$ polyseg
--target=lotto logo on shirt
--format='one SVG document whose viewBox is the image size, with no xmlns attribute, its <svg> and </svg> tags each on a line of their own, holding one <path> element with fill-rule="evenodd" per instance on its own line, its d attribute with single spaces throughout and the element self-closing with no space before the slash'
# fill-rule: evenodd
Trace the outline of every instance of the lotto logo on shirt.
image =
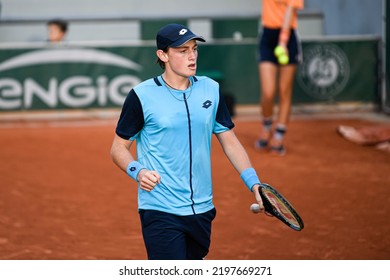
<svg viewBox="0 0 390 280">
<path fill-rule="evenodd" d="M 208 100 L 204 102 L 202 107 L 208 109 L 212 104 L 213 103 L 209 100 Z"/>
</svg>

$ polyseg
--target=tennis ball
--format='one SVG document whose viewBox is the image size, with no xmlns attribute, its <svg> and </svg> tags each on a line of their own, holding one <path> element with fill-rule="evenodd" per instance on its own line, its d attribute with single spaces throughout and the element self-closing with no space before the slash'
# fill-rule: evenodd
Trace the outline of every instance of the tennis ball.
<svg viewBox="0 0 390 280">
<path fill-rule="evenodd" d="M 250 210 L 254 213 L 258 213 L 260 212 L 260 208 L 259 204 L 255 203 L 254 203 L 250 206 Z"/>
<path fill-rule="evenodd" d="M 288 64 L 289 60 L 289 57 L 288 56 L 284 54 L 284 55 L 279 56 L 278 59 L 279 64 L 284 65 Z"/>
<path fill-rule="evenodd" d="M 283 55 L 287 54 L 285 53 L 285 49 L 281 46 L 277 46 L 274 50 L 274 53 L 276 57 L 278 57 L 282 55 Z"/>
<path fill-rule="evenodd" d="M 282 46 L 278 46 L 274 49 L 274 53 L 278 60 L 278 63 L 282 65 L 288 64 L 289 60 L 289 59 L 284 48 Z"/>
</svg>

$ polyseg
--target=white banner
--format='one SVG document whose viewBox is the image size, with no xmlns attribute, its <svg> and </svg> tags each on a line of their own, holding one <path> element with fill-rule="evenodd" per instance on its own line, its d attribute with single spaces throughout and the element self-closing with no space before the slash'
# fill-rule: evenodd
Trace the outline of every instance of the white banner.
<svg viewBox="0 0 390 280">
<path fill-rule="evenodd" d="M 206 279 L 270 279 L 275 280 L 298 279 L 314 279 L 318 280 L 341 279 L 390 279 L 390 273 L 389 269 L 390 261 L 386 260 L 364 260 L 360 261 L 344 260 L 340 261 L 334 260 L 328 261 L 312 260 L 308 261 L 288 260 L 253 260 L 249 261 L 239 260 L 173 261 L 153 261 L 99 260 L 95 261 L 85 260 L 28 260 L 18 261 L 6 260 L 0 262 L 0 278 L 7 280 L 36 279 L 43 280 L 49 279 L 64 280 L 74 279 L 105 280 L 146 279 L 150 280 L 175 279 L 195 279 L 199 280 Z"/>
</svg>

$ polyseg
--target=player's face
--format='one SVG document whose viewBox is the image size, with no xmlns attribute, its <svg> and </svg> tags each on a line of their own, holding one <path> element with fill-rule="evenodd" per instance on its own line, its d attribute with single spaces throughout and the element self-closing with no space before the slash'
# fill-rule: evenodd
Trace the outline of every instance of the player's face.
<svg viewBox="0 0 390 280">
<path fill-rule="evenodd" d="M 186 77 L 192 76 L 196 74 L 197 61 L 198 53 L 198 47 L 195 40 L 191 40 L 183 45 L 179 47 L 175 48 L 169 48 L 167 53 L 169 58 L 168 63 L 169 69 L 176 74 L 181 76 Z"/>
</svg>

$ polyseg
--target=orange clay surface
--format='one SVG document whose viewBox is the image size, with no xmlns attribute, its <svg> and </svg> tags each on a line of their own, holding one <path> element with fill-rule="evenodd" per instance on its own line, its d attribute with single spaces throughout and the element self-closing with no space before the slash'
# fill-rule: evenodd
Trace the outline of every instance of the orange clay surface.
<svg viewBox="0 0 390 280">
<path fill-rule="evenodd" d="M 339 124 L 356 126 L 371 125 L 371 121 L 360 119 L 339 119 L 297 118 L 291 120 L 286 138 L 287 156 L 279 158 L 255 151 L 253 144 L 259 134 L 259 120 L 235 120 L 235 132 L 245 147 L 262 181 L 275 186 L 295 207 L 305 222 L 305 228 L 300 232 L 293 231 L 277 220 L 261 214 L 253 214 L 248 210 L 254 199 L 224 155 L 214 136 L 212 157 L 214 186 L 214 202 L 217 209 L 217 216 L 213 224 L 212 241 L 208 259 L 228 260 L 281 259 L 337 260 L 348 259 L 390 259 L 390 154 L 378 150 L 373 147 L 365 147 L 349 142 L 338 135 L 335 130 Z M 57 259 L 98 259 L 103 260 L 146 259 L 137 211 L 136 184 L 112 163 L 109 152 L 114 133 L 116 120 L 51 121 L 34 122 L 0 122 L 0 259 L 6 260 Z"/>
</svg>

